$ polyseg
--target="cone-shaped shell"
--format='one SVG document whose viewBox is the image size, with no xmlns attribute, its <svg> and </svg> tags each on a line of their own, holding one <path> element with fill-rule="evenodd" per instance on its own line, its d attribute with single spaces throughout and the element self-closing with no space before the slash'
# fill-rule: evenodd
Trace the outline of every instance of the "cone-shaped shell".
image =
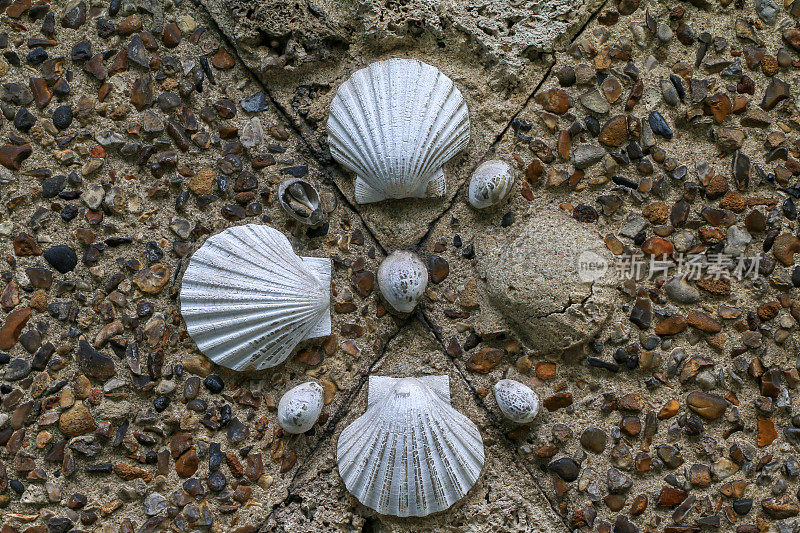
<svg viewBox="0 0 800 533">
<path fill-rule="evenodd" d="M 294 434 L 304 433 L 311 429 L 320 416 L 323 407 L 324 393 L 323 387 L 319 383 L 313 382 L 307 382 L 296 386 L 285 393 L 281 398 L 278 405 L 278 420 L 280 425 L 286 432 Z"/>
<path fill-rule="evenodd" d="M 489 160 L 478 166 L 471 176 L 468 192 L 468 199 L 471 205 L 478 209 L 487 208 L 500 202 L 507 197 L 513 188 L 514 180 L 513 172 L 509 164 L 501 160 Z"/>
<path fill-rule="evenodd" d="M 330 335 L 330 285 L 331 267 L 329 259 L 297 257 L 284 234 L 268 226 L 251 224 L 228 229 L 208 239 L 192 257 L 183 277 L 180 295 L 181 311 L 189 333 L 203 353 L 216 363 L 235 370 L 268 368 L 282 363 L 303 339 Z"/>
<path fill-rule="evenodd" d="M 363 504 L 382 514 L 398 516 L 423 516 L 447 509 L 466 494 L 480 475 L 484 462 L 483 442 L 476 425 L 450 406 L 449 380 L 447 376 L 397 378 L 370 376 L 367 412 L 343 431 L 338 440 L 337 459 L 339 471 L 347 489 Z"/>
<path fill-rule="evenodd" d="M 445 195 L 446 184 L 442 166 L 469 143 L 469 116 L 463 97 L 451 79 L 432 66 L 413 59 L 391 59 L 374 63 L 356 72 L 340 86 L 332 101 L 327 125 L 331 153 L 336 160 L 356 174 L 355 198 L 358 203 L 377 202 L 388 198 L 433 197 Z"/>
<path fill-rule="evenodd" d="M 428 281 L 428 275 L 427 268 L 417 254 L 409 251 L 401 250 L 392 253 L 381 263 L 377 275 L 378 285 L 382 295 L 392 308 L 401 313 L 409 313 L 413 310 L 426 288 Z"/>
<path fill-rule="evenodd" d="M 510 379 L 498 380 L 494 387 L 494 395 L 500 410 L 506 418 L 516 423 L 523 424 L 532 422 L 538 414 L 540 405 L 538 395 L 529 387 L 518 381 Z"/>
</svg>

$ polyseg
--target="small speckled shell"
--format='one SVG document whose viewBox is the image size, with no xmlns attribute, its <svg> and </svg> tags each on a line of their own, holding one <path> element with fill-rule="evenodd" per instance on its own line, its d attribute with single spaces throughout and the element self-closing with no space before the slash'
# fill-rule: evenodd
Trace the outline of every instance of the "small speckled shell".
<svg viewBox="0 0 800 533">
<path fill-rule="evenodd" d="M 428 272 L 422 260 L 413 252 L 401 250 L 392 253 L 380 265 L 377 276 L 379 289 L 384 298 L 391 307 L 402 313 L 408 313 L 412 311 L 425 290 L 428 282 Z"/>
<path fill-rule="evenodd" d="M 506 198 L 513 188 L 514 180 L 513 170 L 508 163 L 500 160 L 489 160 L 478 166 L 471 176 L 468 192 L 468 198 L 471 205 L 478 209 L 487 208 L 500 202 Z"/>
<path fill-rule="evenodd" d="M 338 439 L 337 458 L 339 472 L 347 489 L 364 505 L 382 514 L 398 516 L 423 516 L 447 509 L 464 496 L 478 479 L 484 463 L 483 441 L 476 425 L 450 406 L 449 380 L 447 376 L 397 378 L 370 376 L 367 411 L 345 429 Z"/>
<path fill-rule="evenodd" d="M 313 427 L 320 415 L 323 407 L 324 391 L 322 386 L 315 382 L 308 382 L 296 386 L 285 393 L 280 399 L 277 413 L 280 426 L 287 432 L 294 434 L 304 433 Z"/>
<path fill-rule="evenodd" d="M 234 370 L 261 369 L 275 366 L 283 362 L 302 340 L 330 335 L 330 291 L 331 261 L 326 258 L 301 258 L 295 254 L 287 238 L 280 232 L 269 226 L 250 224 L 228 229 L 208 239 L 193 255 L 183 276 L 180 294 L 181 312 L 189 333 L 203 353 L 216 363 Z"/>
<path fill-rule="evenodd" d="M 500 410 L 506 418 L 516 423 L 523 424 L 532 422 L 536 417 L 539 411 L 539 399 L 537 394 L 529 387 L 518 381 L 510 379 L 504 379 L 497 382 L 494 387 L 494 395 Z"/>
<path fill-rule="evenodd" d="M 463 97 L 451 79 L 434 67 L 414 59 L 390 59 L 376 62 L 356 72 L 339 87 L 331 103 L 327 125 L 331 154 L 341 164 L 356 174 L 355 199 L 360 204 L 380 201 L 385 199 L 414 197 L 419 198 L 444 196 L 447 184 L 441 167 L 469 143 L 469 116 Z"/>
<path fill-rule="evenodd" d="M 315 227 L 320 225 L 325 221 L 325 217 L 320 196 L 316 188 L 311 182 L 298 178 L 289 178 L 282 181 L 278 189 L 277 199 L 283 210 L 289 217 L 303 224 Z M 297 187 L 298 194 L 292 194 Z"/>
</svg>

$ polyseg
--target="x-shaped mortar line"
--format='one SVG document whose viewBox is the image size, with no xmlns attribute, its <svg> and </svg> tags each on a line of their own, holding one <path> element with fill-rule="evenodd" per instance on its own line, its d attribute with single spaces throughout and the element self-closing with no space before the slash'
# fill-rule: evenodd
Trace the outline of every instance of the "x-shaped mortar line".
<svg viewBox="0 0 800 533">
<path fill-rule="evenodd" d="M 558 510 L 556 501 L 543 486 L 543 482 L 532 469 L 528 461 L 522 459 L 517 443 L 508 436 L 502 422 L 493 411 L 489 409 L 469 378 L 460 368 L 447 351 L 440 333 L 441 329 L 424 311 L 419 310 L 414 317 L 405 320 L 381 345 L 380 349 L 368 366 L 359 376 L 357 385 L 349 392 L 347 398 L 332 416 L 307 455 L 300 461 L 288 489 L 287 497 L 273 507 L 263 521 L 261 530 L 265 531 L 263 525 L 267 523 L 277 508 L 287 503 L 293 496 L 293 489 L 298 478 L 308 464 L 310 459 L 332 436 L 337 423 L 343 418 L 367 381 L 371 370 L 385 357 L 387 348 L 391 341 L 408 327 L 413 320 L 417 320 L 434 335 L 441 351 L 472 392 L 473 398 L 502 436 L 504 445 L 509 448 L 536 485 L 564 526 L 565 531 L 569 531 L 568 523 Z M 333 176 L 344 173 L 327 153 L 322 151 L 315 139 L 312 143 L 313 131 L 303 122 L 298 122 L 277 102 L 268 88 L 241 58 L 238 49 L 217 24 L 212 15 L 207 12 L 218 34 L 226 43 L 251 78 L 261 89 L 280 118 L 303 144 L 311 157 L 322 168 L 326 178 L 335 191 L 338 199 L 359 218 L 362 226 L 370 235 L 384 256 L 388 255 L 387 248 L 364 220 L 358 207 L 341 190 Z M 470 176 L 478 164 L 492 157 L 515 120 L 529 105 L 549 78 L 556 63 L 554 58 L 534 89 L 519 108 L 511 117 L 482 156 L 469 171 Z M 415 244 L 416 250 L 424 247 L 437 224 L 454 209 L 468 183 L 467 178 L 459 184 L 446 209 L 430 223 L 427 231 Z M 609 1 L 605 0 L 595 7 L 586 21 L 570 39 L 569 46 L 579 38 Z"/>
</svg>

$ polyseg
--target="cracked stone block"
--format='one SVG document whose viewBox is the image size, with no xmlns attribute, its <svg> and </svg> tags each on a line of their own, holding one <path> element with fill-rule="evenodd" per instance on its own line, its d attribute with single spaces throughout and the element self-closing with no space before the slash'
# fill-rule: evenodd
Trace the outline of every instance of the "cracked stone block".
<svg viewBox="0 0 800 533">
<path fill-rule="evenodd" d="M 485 410 L 476 399 L 476 395 L 443 352 L 431 333 L 417 321 L 405 327 L 388 345 L 384 356 L 369 370 L 372 375 L 400 376 L 415 375 L 449 375 L 452 406 L 477 424 L 484 440 L 486 462 L 481 476 L 467 495 L 448 510 L 422 519 L 404 519 L 379 515 L 362 505 L 346 491 L 336 468 L 336 442 L 341 431 L 365 412 L 368 386 L 364 381 L 357 384 L 352 402 L 342 408 L 326 430 L 331 435 L 314 453 L 295 479 L 285 501 L 275 508 L 263 527 L 271 531 L 290 531 L 349 530 L 375 527 L 393 531 L 438 531 L 445 529 L 464 531 L 484 531 L 488 530 L 549 532 L 564 531 L 564 524 L 557 519 L 529 470 L 519 463 L 507 440 L 490 421 Z"/>
<path fill-rule="evenodd" d="M 479 277 L 484 280 L 489 302 L 498 313 L 515 326 L 535 354 L 552 354 L 578 347 L 592 339 L 606 323 L 618 303 L 616 296 L 613 257 L 593 228 L 575 220 L 552 204 L 535 206 L 512 235 L 489 231 L 478 233 L 475 240 L 476 265 Z M 489 332 L 497 327 L 496 321 L 490 321 L 486 326 L 476 325 L 477 333 Z M 596 267 L 596 271 L 583 270 Z"/>
</svg>

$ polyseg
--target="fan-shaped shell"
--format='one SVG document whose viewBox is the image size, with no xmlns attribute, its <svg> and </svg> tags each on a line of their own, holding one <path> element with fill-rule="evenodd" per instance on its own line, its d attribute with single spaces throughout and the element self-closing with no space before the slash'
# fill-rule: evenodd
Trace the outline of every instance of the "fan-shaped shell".
<svg viewBox="0 0 800 533">
<path fill-rule="evenodd" d="M 432 66 L 413 59 L 390 59 L 374 63 L 356 72 L 340 86 L 332 101 L 327 125 L 331 153 L 339 163 L 356 173 L 355 198 L 358 203 L 377 202 L 388 198 L 433 197 L 445 195 L 446 187 L 442 166 L 456 154 L 465 148 L 469 141 L 469 116 L 463 97 L 451 79 Z"/>
<path fill-rule="evenodd" d="M 286 432 L 294 434 L 304 433 L 310 429 L 318 419 L 322 411 L 324 395 L 323 387 L 319 383 L 313 382 L 307 382 L 296 386 L 285 393 L 281 398 L 278 405 L 278 420 L 280 425 Z"/>
<path fill-rule="evenodd" d="M 380 265 L 377 276 L 379 289 L 384 298 L 392 308 L 402 313 L 409 313 L 413 310 L 426 288 L 428 281 L 428 272 L 422 260 L 414 252 L 399 250 L 389 255 Z"/>
<path fill-rule="evenodd" d="M 468 192 L 468 198 L 471 205 L 478 209 L 486 208 L 501 202 L 511 192 L 514 182 L 513 172 L 509 164 L 501 160 L 488 160 L 478 166 L 471 176 Z"/>
<path fill-rule="evenodd" d="M 440 376 L 397 378 L 370 376 L 367 411 L 343 431 L 338 440 L 337 459 L 339 471 L 347 489 L 363 504 L 382 514 L 398 516 L 423 516 L 446 509 L 464 496 L 477 480 L 484 463 L 484 452 L 482 438 L 475 424 L 450 406 L 449 377 Z"/>
<path fill-rule="evenodd" d="M 208 239 L 193 255 L 183 277 L 180 295 L 181 311 L 189 333 L 201 351 L 216 363 L 235 370 L 268 368 L 282 363 L 303 339 L 330 335 L 330 288 L 331 266 L 329 258 L 298 258 L 284 234 L 268 226 L 252 224 L 228 229 Z"/>
<path fill-rule="evenodd" d="M 499 408 L 505 417 L 512 421 L 521 424 L 531 423 L 537 416 L 539 409 L 539 399 L 537 394 L 529 387 L 518 381 L 510 379 L 502 379 L 497 382 L 494 387 L 494 394 Z"/>
</svg>

